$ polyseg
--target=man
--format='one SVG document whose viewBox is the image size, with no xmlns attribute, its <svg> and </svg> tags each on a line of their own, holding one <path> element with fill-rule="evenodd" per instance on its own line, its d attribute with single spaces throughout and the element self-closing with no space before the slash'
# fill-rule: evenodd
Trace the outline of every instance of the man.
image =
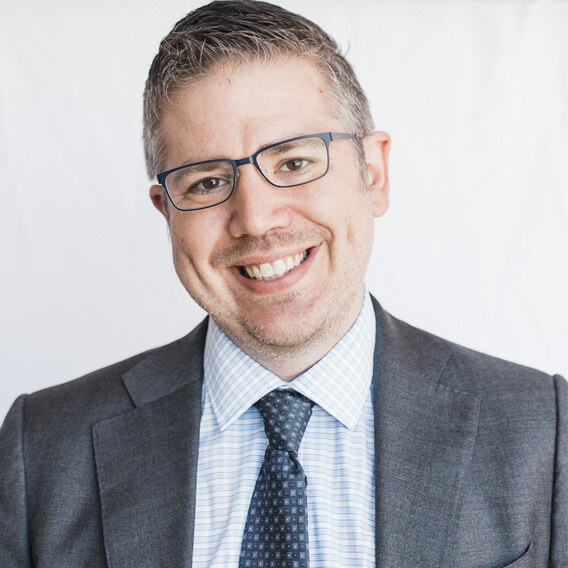
<svg viewBox="0 0 568 568">
<path fill-rule="evenodd" d="M 184 287 L 211 316 L 183 339 L 60 386 L 17 399 L 6 420 L 0 436 L 0 558 L 3 566 L 138 567 L 205 566 L 554 567 L 568 566 L 566 381 L 467 350 L 410 327 L 387 314 L 365 290 L 364 276 L 371 248 L 374 218 L 384 214 L 388 204 L 388 134 L 374 131 L 364 94 L 333 40 L 313 23 L 264 2 L 214 2 L 187 15 L 163 41 L 151 68 L 145 91 L 144 139 L 149 173 L 158 180 L 149 193 L 170 227 L 175 267 Z"/>
</svg>

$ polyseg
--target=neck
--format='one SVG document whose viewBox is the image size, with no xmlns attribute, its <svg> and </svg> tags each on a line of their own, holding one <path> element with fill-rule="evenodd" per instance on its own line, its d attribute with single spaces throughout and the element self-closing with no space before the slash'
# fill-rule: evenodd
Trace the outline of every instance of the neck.
<svg viewBox="0 0 568 568">
<path fill-rule="evenodd" d="M 352 309 L 346 311 L 340 321 L 328 321 L 313 333 L 312 337 L 307 340 L 294 344 L 279 345 L 269 344 L 249 335 L 245 337 L 236 337 L 217 323 L 219 327 L 239 348 L 258 363 L 281 379 L 288 382 L 292 381 L 327 355 L 350 329 L 356 321 L 363 303 L 363 290 L 357 301 L 353 303 Z"/>
</svg>

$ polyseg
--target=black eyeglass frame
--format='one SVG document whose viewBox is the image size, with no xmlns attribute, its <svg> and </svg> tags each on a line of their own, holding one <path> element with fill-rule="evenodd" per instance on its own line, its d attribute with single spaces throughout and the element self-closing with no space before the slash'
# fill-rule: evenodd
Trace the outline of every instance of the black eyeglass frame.
<svg viewBox="0 0 568 568">
<path fill-rule="evenodd" d="M 238 180 L 238 167 L 249 163 L 253 164 L 265 180 L 274 187 L 283 188 L 297 187 L 320 179 L 326 175 L 329 169 L 330 158 L 329 155 L 329 143 L 335 140 L 348 139 L 356 139 L 360 137 L 356 134 L 350 133 L 325 132 L 321 133 L 311 134 L 295 137 L 277 142 L 263 147 L 256 151 L 253 155 L 236 160 L 225 158 L 213 159 L 187 164 L 162 172 L 157 175 L 157 181 L 164 189 L 170 201 L 174 207 L 180 211 L 194 211 L 206 209 L 219 205 L 229 200 L 233 193 Z M 279 185 L 269 180 L 263 172 L 257 161 L 257 156 L 268 149 L 290 142 L 307 138 L 320 138 L 325 143 L 327 156 L 327 166 L 324 172 L 314 179 L 301 183 L 290 185 Z M 177 205 L 170 194 L 166 184 L 166 179 L 169 174 L 190 167 L 214 162 L 223 162 L 231 164 L 233 169 L 233 181 L 231 189 L 226 198 L 219 202 L 201 207 L 188 209 L 181 208 Z"/>
</svg>

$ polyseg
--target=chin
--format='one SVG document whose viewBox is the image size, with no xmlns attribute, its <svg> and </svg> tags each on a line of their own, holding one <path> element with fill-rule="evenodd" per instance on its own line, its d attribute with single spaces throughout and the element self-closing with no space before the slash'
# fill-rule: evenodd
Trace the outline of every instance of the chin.
<svg viewBox="0 0 568 568">
<path fill-rule="evenodd" d="M 243 326 L 248 336 L 252 338 L 255 342 L 269 348 L 292 350 L 301 350 L 306 349 L 325 338 L 333 328 L 330 321 L 324 319 L 317 321 L 307 321 L 300 318 L 291 318 L 286 322 L 279 321 L 280 325 L 274 325 L 268 324 L 264 325 L 251 321 L 247 321 L 243 322 Z"/>
</svg>

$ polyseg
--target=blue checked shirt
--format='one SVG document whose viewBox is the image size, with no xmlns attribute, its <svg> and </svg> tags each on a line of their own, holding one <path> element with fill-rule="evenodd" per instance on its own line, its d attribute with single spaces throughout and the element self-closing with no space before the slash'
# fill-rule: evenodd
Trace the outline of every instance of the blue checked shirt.
<svg viewBox="0 0 568 568">
<path fill-rule="evenodd" d="M 369 294 L 365 293 L 362 309 L 352 328 L 324 358 L 290 383 L 284 382 L 250 358 L 228 339 L 210 318 L 205 350 L 204 371 L 203 410 L 200 431 L 193 561 L 194 568 L 238 568 L 242 537 L 251 498 L 267 445 L 261 414 L 253 405 L 257 400 L 276 388 L 291 387 L 316 402 L 298 453 L 308 479 L 308 521 L 310 568 L 328 568 L 332 567 L 365 568 L 375 567 L 374 429 L 371 390 L 375 341 L 375 316 Z"/>
</svg>

